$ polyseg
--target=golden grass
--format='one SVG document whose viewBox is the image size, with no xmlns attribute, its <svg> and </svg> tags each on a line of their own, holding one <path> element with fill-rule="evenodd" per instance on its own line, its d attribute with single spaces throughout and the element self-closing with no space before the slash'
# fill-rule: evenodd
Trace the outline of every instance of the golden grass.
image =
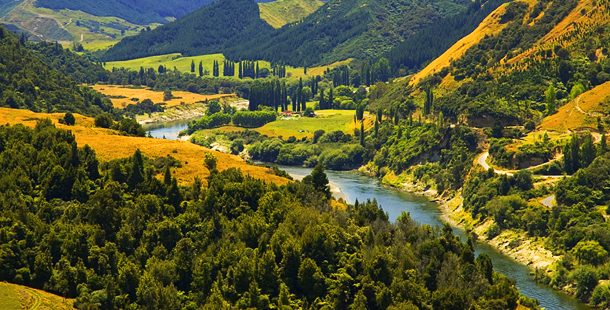
<svg viewBox="0 0 610 310">
<path fill-rule="evenodd" d="M 593 115 L 588 115 L 585 113 L 604 111 L 600 104 L 606 97 L 610 96 L 610 82 L 606 82 L 582 94 L 578 97 L 562 107 L 558 109 L 558 112 L 543 119 L 539 128 L 545 130 L 564 131 L 578 129 L 588 129 L 597 130 L 597 118 Z M 576 108 L 577 103 L 582 111 L 580 111 Z"/>
<path fill-rule="evenodd" d="M 180 184 L 185 185 L 192 183 L 194 177 L 198 176 L 204 179 L 210 174 L 203 164 L 203 157 L 205 153 L 212 153 L 218 157 L 218 169 L 222 171 L 231 167 L 240 168 L 243 173 L 264 181 L 279 184 L 287 184 L 289 180 L 277 176 L 269 169 L 247 164 L 246 161 L 237 156 L 216 152 L 194 144 L 182 141 L 120 136 L 111 130 L 93 127 L 93 119 L 76 114 L 76 126 L 67 126 L 59 123 L 59 119 L 64 117 L 63 113 L 48 114 L 44 113 L 36 113 L 26 110 L 0 108 L 0 124 L 15 124 L 22 123 L 29 127 L 34 127 L 37 119 L 50 118 L 58 128 L 72 130 L 79 146 L 90 145 L 96 152 L 99 159 L 106 160 L 129 157 L 139 148 L 145 156 L 152 158 L 163 157 L 170 155 L 181 161 L 183 167 L 174 169 L 173 174 L 178 180 Z"/>
<path fill-rule="evenodd" d="M 147 99 L 151 100 L 156 103 L 166 102 L 165 108 L 180 106 L 182 102 L 187 105 L 214 99 L 226 98 L 231 97 L 236 97 L 235 94 L 202 95 L 194 93 L 182 91 L 172 91 L 172 94 L 175 98 L 168 101 L 163 101 L 163 92 L 146 89 L 138 89 L 112 85 L 93 85 L 92 88 L 101 93 L 108 96 L 124 96 L 128 98 L 112 99 L 111 100 L 115 108 L 123 108 L 130 104 L 134 104 L 138 102 L 130 100 L 135 97 L 141 101 Z"/>
<path fill-rule="evenodd" d="M 486 35 L 494 35 L 499 33 L 508 25 L 499 23 L 501 16 L 504 14 L 507 3 L 498 8 L 487 17 L 483 21 L 474 31 L 457 42 L 455 44 L 418 73 L 414 75 L 410 82 L 411 85 L 416 85 L 421 80 L 430 75 L 440 71 L 443 68 L 449 66 L 451 61 L 461 58 L 468 49 L 474 45 L 479 43 Z"/>
<path fill-rule="evenodd" d="M 0 309 L 8 310 L 31 309 L 29 310 L 46 309 L 71 310 L 74 309 L 73 305 L 74 299 L 67 299 L 44 291 L 20 285 L 3 282 L 0 282 Z"/>
<path fill-rule="evenodd" d="M 275 28 L 279 28 L 289 23 L 300 21 L 315 11 L 324 4 L 324 2 L 315 0 L 277 0 L 277 1 L 266 3 L 259 3 L 260 17 L 273 27 Z"/>
</svg>

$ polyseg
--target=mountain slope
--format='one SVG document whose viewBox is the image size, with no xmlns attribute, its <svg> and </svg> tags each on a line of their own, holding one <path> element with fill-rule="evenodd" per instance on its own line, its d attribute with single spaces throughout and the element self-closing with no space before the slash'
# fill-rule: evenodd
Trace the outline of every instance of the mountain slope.
<svg viewBox="0 0 610 310">
<path fill-rule="evenodd" d="M 299 21 L 311 14 L 324 4 L 324 2 L 316 0 L 277 0 L 277 1 L 259 4 L 261 18 L 266 21 L 275 28 L 279 28 L 290 23 Z"/>
<path fill-rule="evenodd" d="M 21 41 L 3 27 L 0 27 L 0 59 L 2 64 L 0 68 L 0 106 L 27 109 L 38 112 L 43 111 L 53 112 L 66 111 L 79 112 L 85 114 L 92 115 L 111 110 L 111 104 L 102 100 L 100 95 L 88 88 L 81 86 L 74 81 L 46 64 L 34 53 L 29 51 L 22 45 L 27 43 L 22 39 Z M 60 53 L 61 45 L 55 44 L 49 49 L 53 49 Z"/>
<path fill-rule="evenodd" d="M 263 35 L 272 31 L 272 27 L 260 18 L 258 5 L 252 0 L 223 0 L 199 9 L 176 21 L 132 37 L 125 38 L 107 51 L 104 57 L 108 61 L 124 60 L 156 55 L 175 53 L 181 53 L 186 56 L 218 53 L 228 46 L 234 46 L 248 38 Z"/>
<path fill-rule="evenodd" d="M 114 16 L 136 24 L 145 25 L 153 23 L 166 23 L 168 18 L 179 18 L 201 7 L 211 3 L 215 0 L 115 0 L 95 1 L 87 0 L 83 1 L 61 0 L 36 0 L 35 5 L 41 7 L 57 10 L 69 9 L 82 11 L 97 16 Z"/>
<path fill-rule="evenodd" d="M 176 52 L 188 55 L 222 52 L 231 60 L 265 60 L 298 66 L 330 63 L 350 58 L 369 59 L 378 56 L 422 28 L 443 17 L 463 11 L 470 2 L 465 0 L 414 3 L 404 0 L 380 0 L 376 1 L 364 0 L 331 0 L 303 20 L 271 31 L 255 20 L 259 12 L 248 12 L 254 4 L 251 0 L 222 0 L 192 15 L 213 17 L 200 18 L 196 21 L 187 21 L 191 15 L 160 28 L 165 30 L 139 35 L 137 39 L 125 39 L 106 54 L 106 60 L 114 60 L 164 54 Z M 193 46 L 188 38 L 178 38 L 184 33 L 193 33 L 197 31 L 197 23 L 211 19 L 215 21 L 207 30 L 206 36 L 219 37 L 219 39 L 200 45 Z M 225 7 L 230 7 L 248 14 L 250 22 L 238 21 L 241 29 L 233 33 L 224 31 L 225 28 L 237 28 L 235 18 L 219 19 L 212 15 L 212 7 L 232 15 L 236 13 L 228 13 Z M 173 48 L 166 47 L 171 42 Z M 171 34 L 171 38 L 162 38 Z"/>
</svg>

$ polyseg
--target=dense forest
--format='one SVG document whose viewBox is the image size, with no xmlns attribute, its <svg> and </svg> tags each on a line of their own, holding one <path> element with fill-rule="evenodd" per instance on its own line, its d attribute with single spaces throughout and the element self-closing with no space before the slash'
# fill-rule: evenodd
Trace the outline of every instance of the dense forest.
<svg viewBox="0 0 610 310">
<path fill-rule="evenodd" d="M 62 73 L 51 66 L 56 65 L 60 67 L 60 63 L 47 63 L 41 60 L 37 52 L 29 51 L 25 46 L 29 44 L 23 35 L 19 40 L 13 33 L 7 31 L 4 27 L 0 27 L 0 57 L 2 65 L 0 69 L 0 105 L 6 107 L 28 109 L 37 112 L 56 112 L 67 111 L 76 112 L 87 115 L 94 115 L 112 110 L 112 106 L 109 100 L 104 100 L 102 95 L 87 87 L 81 86 L 74 80 L 65 76 L 62 72 L 67 72 L 69 77 L 72 68 L 61 68 Z M 65 53 L 63 49 L 57 45 L 44 43 L 41 47 L 46 47 L 47 53 L 53 50 L 59 54 Z M 93 66 L 91 63 L 84 66 Z"/>
<path fill-rule="evenodd" d="M 454 44 L 477 28 L 484 19 L 507 0 L 491 0 L 489 1 L 476 1 L 471 4 L 466 11 L 455 15 L 445 17 L 420 30 L 401 43 L 395 46 L 389 51 L 385 55 L 389 60 L 395 76 L 405 76 L 409 70 L 417 71 L 419 69 L 423 68 L 426 64 L 442 54 Z"/>
<path fill-rule="evenodd" d="M 251 0 L 222 0 L 217 3 L 204 8 L 185 17 L 148 33 L 144 33 L 132 38 L 126 38 L 108 51 L 103 57 L 107 60 L 121 60 L 177 52 L 187 55 L 197 55 L 223 52 L 231 61 L 252 60 L 265 60 L 275 63 L 282 63 L 297 66 L 304 66 L 322 63 L 331 63 L 349 58 L 372 59 L 378 56 L 422 28 L 445 16 L 453 15 L 465 10 L 469 1 L 434 2 L 430 1 L 418 3 L 384 0 L 363 4 L 357 0 L 338 1 L 332 0 L 300 22 L 293 23 L 275 30 L 260 19 L 257 5 Z M 197 25 L 204 21 L 206 33 L 201 33 Z M 375 40 L 375 44 L 371 44 L 370 40 Z"/>
<path fill-rule="evenodd" d="M 0 127 L 1 211 L 0 234 L 1 280 L 24 284 L 76 299 L 76 307 L 166 309 L 199 308 L 209 309 L 250 308 L 260 309 L 313 307 L 317 309 L 416 309 L 432 307 L 436 309 L 515 309 L 519 303 L 536 308 L 535 302 L 519 295 L 513 281 L 493 271 L 491 260 L 484 254 L 475 258 L 472 241 L 462 243 L 449 226 L 438 228 L 417 225 L 405 212 L 393 225 L 375 201 L 353 204 L 344 209 L 331 207 L 328 180 L 321 165 L 303 180 L 279 186 L 251 178 L 232 168 L 222 171 L 216 169 L 217 158 L 208 152 L 204 158 L 211 175 L 205 180 L 196 178 L 190 186 L 179 186 L 171 173 L 175 160 L 145 158 L 139 151 L 129 158 L 100 163 L 91 147 L 77 147 L 71 132 L 56 129 L 49 120 L 41 120 L 33 130 L 20 125 Z"/>
</svg>

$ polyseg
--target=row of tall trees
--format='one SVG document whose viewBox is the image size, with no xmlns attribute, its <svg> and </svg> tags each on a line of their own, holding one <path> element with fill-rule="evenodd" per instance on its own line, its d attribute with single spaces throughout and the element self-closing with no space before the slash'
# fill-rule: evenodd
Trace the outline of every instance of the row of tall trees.
<svg viewBox="0 0 610 310">
<path fill-rule="evenodd" d="M 258 106 L 265 106 L 272 107 L 276 112 L 279 107 L 284 111 L 287 110 L 288 104 L 286 82 L 278 79 L 273 79 L 273 80 L 262 82 L 257 81 L 251 84 L 250 88 L 249 103 L 249 110 L 252 111 L 258 110 Z"/>
</svg>

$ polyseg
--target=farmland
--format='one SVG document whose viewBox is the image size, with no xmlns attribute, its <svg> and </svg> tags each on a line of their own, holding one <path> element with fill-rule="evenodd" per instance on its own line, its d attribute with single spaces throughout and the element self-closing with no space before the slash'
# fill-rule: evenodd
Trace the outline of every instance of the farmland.
<svg viewBox="0 0 610 310">
<path fill-rule="evenodd" d="M 167 101 L 163 101 L 164 93 L 159 91 L 154 91 L 143 88 L 125 87 L 109 85 L 93 85 L 92 88 L 101 93 L 110 97 L 114 107 L 117 108 L 123 108 L 130 104 L 134 104 L 145 99 L 149 99 L 155 103 L 166 102 L 165 108 L 178 107 L 183 103 L 189 105 L 215 99 L 234 97 L 236 95 L 232 94 L 201 95 L 194 93 L 182 91 L 172 91 L 173 99 Z"/>
</svg>

